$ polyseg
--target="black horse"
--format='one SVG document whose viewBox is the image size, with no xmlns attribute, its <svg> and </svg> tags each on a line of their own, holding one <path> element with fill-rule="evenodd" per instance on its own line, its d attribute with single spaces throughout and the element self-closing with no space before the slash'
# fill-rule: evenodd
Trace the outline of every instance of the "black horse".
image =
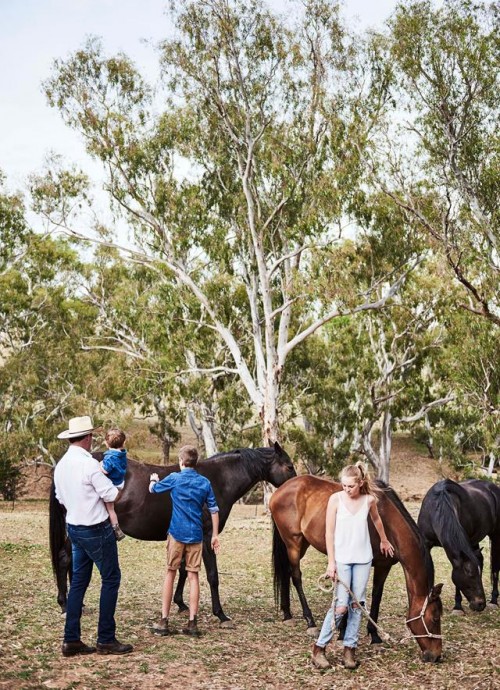
<svg viewBox="0 0 500 690">
<path fill-rule="evenodd" d="M 233 505 L 259 481 L 267 481 L 277 487 L 297 474 L 287 453 L 276 443 L 271 448 L 241 449 L 218 454 L 197 464 L 197 471 L 211 481 L 219 509 L 219 531 L 223 530 Z M 128 535 L 145 541 L 161 541 L 166 539 L 172 511 L 170 492 L 162 494 L 150 494 L 148 490 L 150 473 L 156 472 L 161 479 L 173 472 L 179 471 L 179 465 L 163 466 L 144 464 L 129 459 L 124 489 L 115 503 L 115 508 L 121 528 Z M 52 484 L 50 506 L 50 543 L 52 564 L 58 587 L 58 601 L 63 613 L 66 609 L 67 591 L 67 578 L 71 576 L 71 545 L 66 533 L 65 511 L 55 496 L 54 484 Z M 211 547 L 211 514 L 206 510 L 203 517 L 203 559 L 211 592 L 213 614 L 224 624 L 230 620 L 223 611 L 219 596 L 219 581 L 216 557 Z M 181 610 L 188 610 L 182 596 L 187 574 L 182 567 L 173 600 Z M 98 460 L 103 454 L 94 453 Z"/>
<path fill-rule="evenodd" d="M 486 607 L 486 598 L 482 581 L 483 558 L 479 545 L 481 540 L 489 535 L 491 543 L 491 581 L 492 585 L 491 604 L 498 605 L 498 582 L 500 566 L 500 488 L 491 482 L 482 480 L 470 480 L 459 483 L 446 479 L 438 482 L 431 487 L 424 498 L 418 519 L 418 525 L 429 548 L 442 545 L 452 565 L 452 579 L 456 588 L 454 610 L 463 612 L 461 592 L 467 599 L 472 610 L 481 611 Z"/>
</svg>

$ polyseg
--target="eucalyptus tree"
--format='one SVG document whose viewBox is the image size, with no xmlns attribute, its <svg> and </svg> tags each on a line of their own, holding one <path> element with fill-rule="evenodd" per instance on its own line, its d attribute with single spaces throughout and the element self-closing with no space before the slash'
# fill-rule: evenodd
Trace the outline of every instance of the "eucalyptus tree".
<svg viewBox="0 0 500 690">
<path fill-rule="evenodd" d="M 390 23 L 387 41 L 379 36 L 375 40 L 377 63 L 386 65 L 381 71 L 385 83 L 390 80 L 397 113 L 381 142 L 382 155 L 373 161 L 372 169 L 379 185 L 419 224 L 433 250 L 441 253 L 450 269 L 449 280 L 461 286 L 460 307 L 487 320 L 499 327 L 500 323 L 500 241 L 498 199 L 500 191 L 499 86 L 499 16 L 497 3 L 455 0 L 437 5 L 429 0 L 401 2 Z"/>
<path fill-rule="evenodd" d="M 175 281 L 197 303 L 198 317 L 214 335 L 222 354 L 208 366 L 194 360 L 192 368 L 236 376 L 260 424 L 265 442 L 279 437 L 279 403 L 285 366 L 290 353 L 325 324 L 342 315 L 380 308 L 389 302 L 417 257 L 409 251 L 389 277 L 376 257 L 358 253 L 356 241 L 344 243 L 345 230 L 352 220 L 373 126 L 385 105 L 387 90 L 383 84 L 376 90 L 370 88 L 371 75 L 358 41 L 353 41 L 340 22 L 338 4 L 321 0 L 309 0 L 295 20 L 276 16 L 258 0 L 175 3 L 176 36 L 160 45 L 164 90 L 154 93 L 125 56 L 106 57 L 96 39 L 64 61 L 57 61 L 46 90 L 50 103 L 59 109 L 66 123 L 83 134 L 89 153 L 103 164 L 107 188 L 116 212 L 125 218 L 134 235 L 135 248 L 121 246 L 131 260 L 150 266 L 161 280 Z M 87 191 L 82 177 L 52 172 L 33 186 L 38 210 L 63 232 L 107 244 L 120 244 L 101 233 L 83 232 L 73 212 Z M 361 280 L 354 282 L 353 267 L 357 270 Z"/>
<path fill-rule="evenodd" d="M 467 313 L 453 311 L 448 318 L 447 336 L 443 346 L 443 368 L 458 397 L 450 411 L 455 418 L 445 420 L 447 428 L 453 433 L 448 445 L 453 441 L 454 446 L 461 451 L 459 459 L 462 464 L 470 464 L 470 458 L 466 457 L 467 452 L 480 452 L 490 475 L 500 456 L 500 374 L 498 364 L 500 356 L 500 343 L 497 326 L 488 320 L 480 319 L 471 320 Z"/>
<path fill-rule="evenodd" d="M 363 455 L 373 467 L 379 479 L 389 482 L 392 440 L 395 430 L 411 429 L 438 409 L 455 401 L 455 383 L 446 370 L 444 348 L 446 341 L 446 289 L 437 279 L 434 265 L 429 262 L 413 273 L 389 308 L 346 317 L 329 324 L 322 335 L 309 342 L 306 351 L 312 366 L 304 371 L 304 367 L 291 368 L 286 376 L 292 376 L 297 390 L 304 390 L 300 407 L 311 433 L 305 435 L 299 427 L 291 433 L 311 470 L 335 472 L 348 455 Z M 389 257 L 388 242 L 384 242 Z M 322 443 L 324 452 L 319 452 Z"/>
<path fill-rule="evenodd" d="M 97 311 L 93 330 L 78 345 L 86 352 L 100 351 L 110 353 L 117 361 L 117 368 L 121 366 L 120 388 L 144 416 L 156 416 L 157 420 L 149 429 L 162 440 L 164 462 L 168 462 L 171 445 L 179 439 L 178 427 L 188 419 L 207 457 L 213 455 L 237 427 L 240 431 L 250 412 L 242 408 L 240 391 L 239 402 L 229 393 L 235 386 L 234 378 L 224 373 L 223 380 L 218 364 L 224 363 L 212 330 L 206 326 L 198 304 L 166 276 L 158 282 L 158 273 L 141 264 L 131 265 L 123 261 L 114 249 L 101 248 L 96 253 L 86 281 L 85 298 Z M 230 395 L 231 405 L 224 399 Z M 206 369 L 200 370 L 200 362 Z"/>
<path fill-rule="evenodd" d="M 26 222 L 24 205 L 20 196 L 1 192 L 0 198 L 0 251 L 1 257 L 0 290 L 0 439 L 2 474 L 6 473 L 12 487 L 23 461 L 47 462 L 50 466 L 61 447 L 56 438 L 64 419 L 84 403 L 87 410 L 96 363 L 94 358 L 79 356 L 75 344 L 83 332 L 92 325 L 93 314 L 77 295 L 82 278 L 82 265 L 67 241 L 56 241 L 32 231 Z"/>
</svg>

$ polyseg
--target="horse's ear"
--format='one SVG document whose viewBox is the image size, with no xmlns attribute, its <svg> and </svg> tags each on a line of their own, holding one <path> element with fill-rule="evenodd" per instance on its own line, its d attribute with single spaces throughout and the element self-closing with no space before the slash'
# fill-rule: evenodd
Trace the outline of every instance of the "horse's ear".
<svg viewBox="0 0 500 690">
<path fill-rule="evenodd" d="M 274 449 L 276 453 L 277 454 L 279 455 L 283 453 L 282 447 L 280 445 L 276 440 L 274 443 Z"/>
<path fill-rule="evenodd" d="M 429 597 L 429 601 L 430 603 L 437 600 L 439 597 L 441 593 L 443 585 L 443 583 L 440 583 L 432 587 Z"/>
</svg>

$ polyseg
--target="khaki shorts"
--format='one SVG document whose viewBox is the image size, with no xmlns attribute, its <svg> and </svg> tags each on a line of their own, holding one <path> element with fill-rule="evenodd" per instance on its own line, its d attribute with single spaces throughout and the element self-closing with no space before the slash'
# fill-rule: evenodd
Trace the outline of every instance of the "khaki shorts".
<svg viewBox="0 0 500 690">
<path fill-rule="evenodd" d="M 181 561 L 185 555 L 186 571 L 199 572 L 201 569 L 203 542 L 186 544 L 178 541 L 169 534 L 167 540 L 167 570 L 179 570 Z"/>
</svg>

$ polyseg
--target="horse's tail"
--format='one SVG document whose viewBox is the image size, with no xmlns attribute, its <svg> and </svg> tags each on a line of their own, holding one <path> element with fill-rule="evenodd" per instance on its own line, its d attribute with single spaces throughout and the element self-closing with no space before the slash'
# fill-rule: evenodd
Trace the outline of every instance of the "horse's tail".
<svg viewBox="0 0 500 690">
<path fill-rule="evenodd" d="M 51 485 L 50 498 L 49 523 L 49 536 L 52 568 L 55 576 L 58 581 L 61 574 L 61 552 L 64 550 L 67 538 L 66 528 L 65 511 L 63 507 L 56 498 L 54 480 Z"/>
<path fill-rule="evenodd" d="M 280 598 L 283 602 L 283 596 L 290 596 L 290 584 L 291 568 L 285 544 L 273 519 L 273 537 L 272 560 L 273 570 L 274 594 L 276 606 L 280 605 Z"/>
</svg>

